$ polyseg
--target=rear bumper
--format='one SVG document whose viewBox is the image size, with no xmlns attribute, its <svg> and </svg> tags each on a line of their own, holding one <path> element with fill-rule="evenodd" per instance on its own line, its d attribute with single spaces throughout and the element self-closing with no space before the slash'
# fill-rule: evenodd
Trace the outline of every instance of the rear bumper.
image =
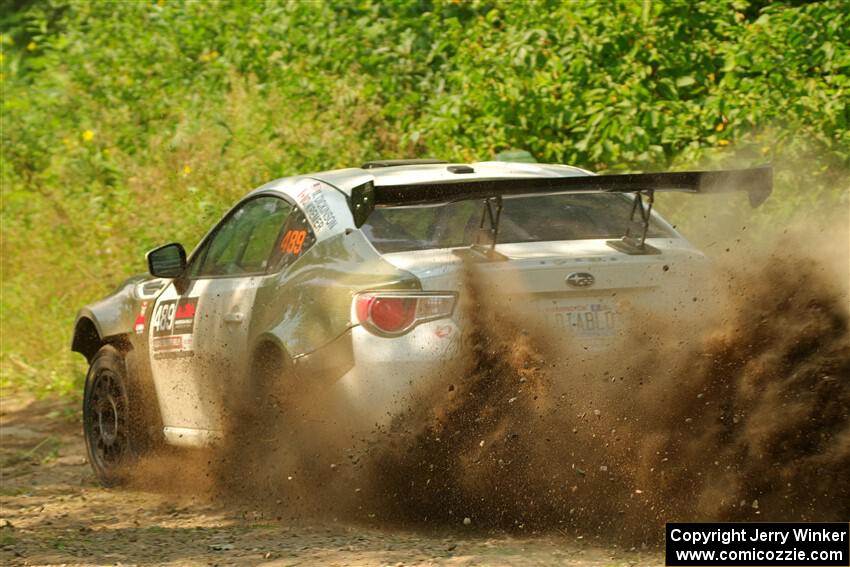
<svg viewBox="0 0 850 567">
<path fill-rule="evenodd" d="M 393 417 L 420 403 L 425 395 L 437 384 L 448 382 L 447 373 L 457 372 L 461 332 L 453 320 L 445 319 L 421 324 L 403 336 L 390 338 L 379 337 L 359 326 L 351 329 L 351 336 L 354 365 L 331 385 L 331 397 L 342 402 L 343 411 L 334 417 L 338 425 L 349 427 L 361 434 L 388 426 Z"/>
</svg>

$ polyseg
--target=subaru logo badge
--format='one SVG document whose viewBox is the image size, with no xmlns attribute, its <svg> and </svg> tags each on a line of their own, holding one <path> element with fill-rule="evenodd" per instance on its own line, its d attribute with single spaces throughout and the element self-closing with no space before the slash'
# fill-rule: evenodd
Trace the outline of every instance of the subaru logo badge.
<svg viewBox="0 0 850 567">
<path fill-rule="evenodd" d="M 592 274 L 583 272 L 576 272 L 568 275 L 565 282 L 570 286 L 576 288 L 586 288 L 591 286 L 595 283 L 595 279 Z"/>
</svg>

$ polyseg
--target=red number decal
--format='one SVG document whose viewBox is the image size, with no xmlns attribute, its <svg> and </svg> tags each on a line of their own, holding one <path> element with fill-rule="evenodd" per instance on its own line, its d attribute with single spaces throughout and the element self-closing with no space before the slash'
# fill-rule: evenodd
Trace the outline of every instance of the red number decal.
<svg viewBox="0 0 850 567">
<path fill-rule="evenodd" d="M 301 253 L 306 236 L 306 231 L 295 231 L 291 230 L 286 233 L 280 245 L 280 250 L 285 253 L 297 255 Z"/>
</svg>

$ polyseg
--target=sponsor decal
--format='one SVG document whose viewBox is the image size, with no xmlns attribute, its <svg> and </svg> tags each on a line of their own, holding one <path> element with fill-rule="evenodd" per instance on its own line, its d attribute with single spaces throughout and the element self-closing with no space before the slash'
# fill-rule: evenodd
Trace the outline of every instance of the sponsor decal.
<svg viewBox="0 0 850 567">
<path fill-rule="evenodd" d="M 184 298 L 179 300 L 162 301 L 157 305 L 153 315 L 151 326 L 153 331 L 154 336 L 165 336 L 175 334 L 190 334 L 193 330 L 197 301 L 198 298 Z"/>
<path fill-rule="evenodd" d="M 456 337 L 455 328 L 451 325 L 438 325 L 434 331 L 434 335 L 440 340 L 439 346 L 437 348 L 442 350 L 442 356 L 449 358 L 453 358 L 459 355 L 460 351 L 460 342 L 459 337 Z"/>
<path fill-rule="evenodd" d="M 197 300 L 197 298 L 189 298 L 185 299 L 181 299 L 177 306 L 174 316 L 173 331 L 174 334 L 191 334 L 193 330 Z"/>
<path fill-rule="evenodd" d="M 163 337 L 156 337 L 152 343 L 154 352 L 160 352 L 178 350 L 182 348 L 183 340 L 182 342 L 183 337 L 179 335 Z"/>
<path fill-rule="evenodd" d="M 154 358 L 164 358 L 176 355 L 191 356 L 193 348 L 193 333 L 198 297 L 176 300 L 162 301 L 156 306 L 151 320 L 152 340 L 152 349 L 154 353 Z"/>
<path fill-rule="evenodd" d="M 315 232 L 318 233 L 325 229 L 333 228 L 337 224 L 337 220 L 326 199 L 321 190 L 321 183 L 314 182 L 300 191 L 297 196 L 297 199 L 313 227 Z"/>
<path fill-rule="evenodd" d="M 440 325 L 435 329 L 434 334 L 439 338 L 444 338 L 452 334 L 452 327 L 447 325 Z"/>
<path fill-rule="evenodd" d="M 145 316 L 148 304 L 148 301 L 143 301 L 140 307 L 140 311 L 134 323 L 134 329 L 136 334 L 140 334 L 144 333 L 145 329 L 145 325 L 146 321 Z"/>
<path fill-rule="evenodd" d="M 165 337 L 155 337 L 152 343 L 152 347 L 154 359 L 164 359 L 186 357 L 194 356 L 192 345 L 192 335 L 174 335 Z"/>
</svg>

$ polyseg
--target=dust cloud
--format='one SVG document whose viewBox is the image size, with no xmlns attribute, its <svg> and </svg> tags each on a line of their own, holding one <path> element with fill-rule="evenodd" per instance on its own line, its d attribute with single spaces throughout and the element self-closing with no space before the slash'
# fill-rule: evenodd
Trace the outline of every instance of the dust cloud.
<svg viewBox="0 0 850 567">
<path fill-rule="evenodd" d="M 462 517 L 483 528 L 542 531 L 556 530 L 635 542 L 657 542 L 665 521 L 741 521 L 842 520 L 850 517 L 850 335 L 848 329 L 846 230 L 837 230 L 832 239 L 788 230 L 765 248 L 747 250 L 719 263 L 691 300 L 700 303 L 700 316 L 680 319 L 651 311 L 633 317 L 634 328 L 613 349 L 600 354 L 569 352 L 539 328 L 530 331 L 496 302 L 472 269 L 467 274 L 467 371 L 440 403 L 420 410 L 413 420 L 423 424 L 415 435 L 392 441 L 374 471 L 396 518 L 428 523 L 459 522 Z M 799 251 L 814 243 L 838 243 L 837 250 Z"/>
<path fill-rule="evenodd" d="M 846 228 L 840 225 L 836 233 L 786 230 L 762 245 L 724 255 L 698 289 L 689 289 L 685 301 L 697 305 L 699 316 L 685 318 L 655 311 L 633 313 L 631 330 L 611 349 L 598 352 L 564 345 L 542 325 L 504 307 L 472 264 L 465 272 L 462 312 L 465 323 L 460 366 L 443 372 L 389 427 L 364 440 L 333 429 L 323 417 L 344 411 L 317 391 L 251 392 L 241 401 L 246 411 L 233 413 L 231 440 L 193 469 L 206 480 L 198 484 L 208 496 L 259 508 L 271 519 L 303 515 L 342 518 L 385 526 L 477 529 L 529 533 L 557 532 L 631 543 L 658 543 L 666 521 L 740 521 L 845 520 L 850 516 L 850 348 Z M 264 411 L 257 411 L 256 400 L 268 400 Z M 835 251 L 814 243 L 837 243 Z"/>
</svg>

